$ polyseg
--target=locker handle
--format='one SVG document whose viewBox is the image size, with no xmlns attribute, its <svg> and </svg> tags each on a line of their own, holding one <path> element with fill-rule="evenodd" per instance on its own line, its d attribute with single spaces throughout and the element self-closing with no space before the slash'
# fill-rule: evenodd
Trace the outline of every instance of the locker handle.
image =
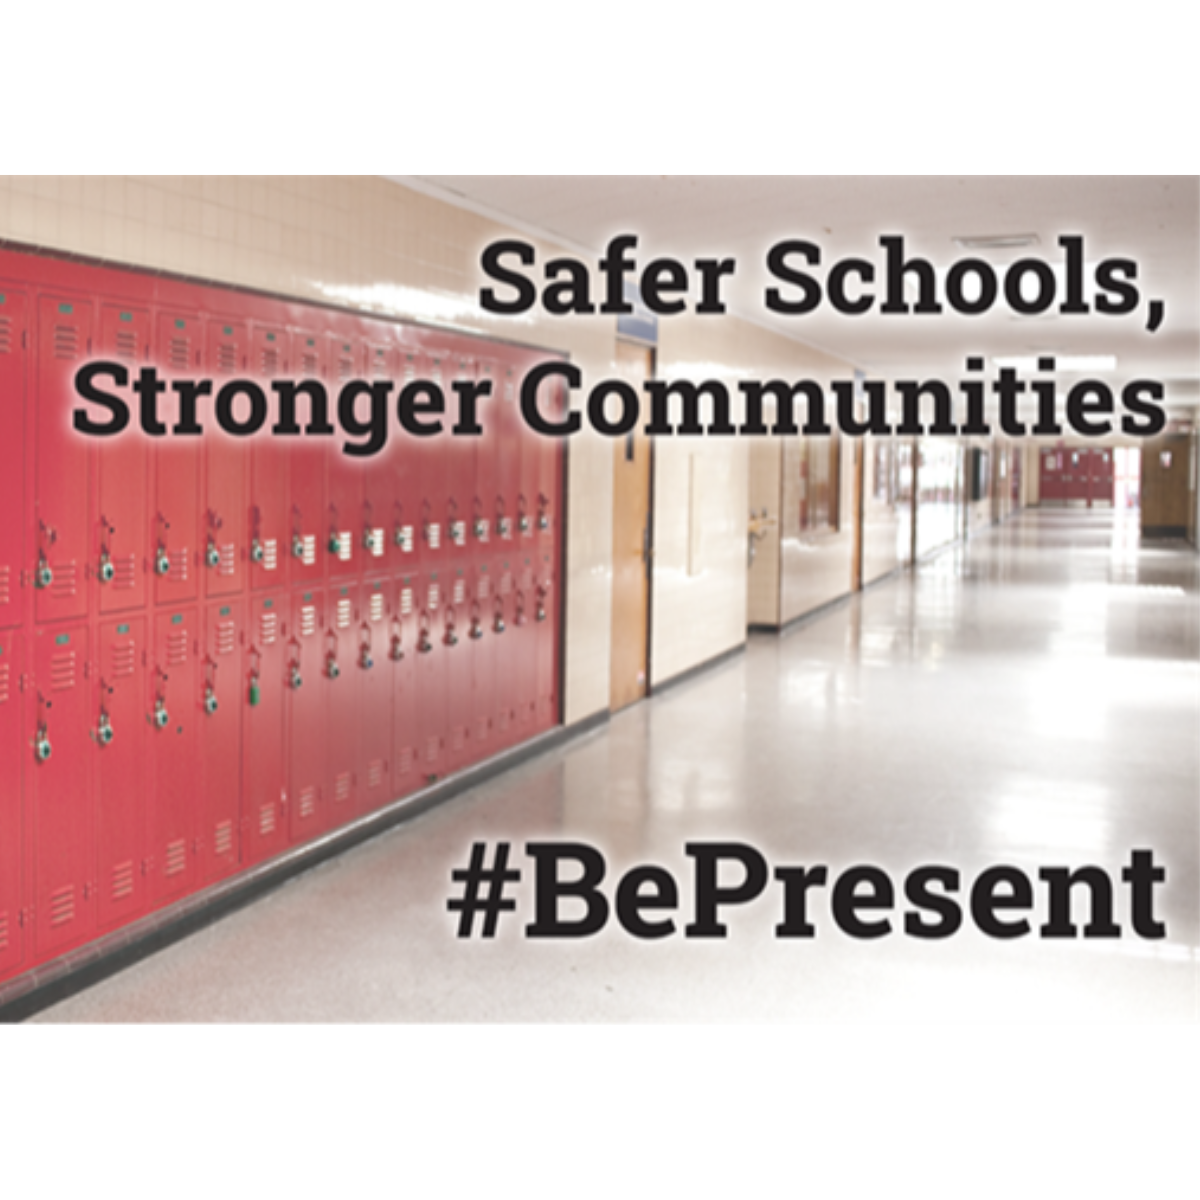
<svg viewBox="0 0 1200 1200">
<path fill-rule="evenodd" d="M 214 716 L 217 712 L 219 707 L 219 703 L 213 687 L 209 686 L 205 688 L 204 709 L 207 716 Z"/>
<path fill-rule="evenodd" d="M 107 550 L 106 550 L 101 553 L 98 570 L 98 577 L 101 584 L 107 584 L 113 581 L 115 574 L 115 568 Z"/>
<path fill-rule="evenodd" d="M 429 637 L 428 631 L 423 630 L 419 644 L 418 649 L 421 654 L 428 654 L 432 652 L 434 648 L 433 644 Z"/>
<path fill-rule="evenodd" d="M 301 674 L 298 665 L 293 664 L 290 669 L 289 676 L 289 686 L 294 690 L 300 690 L 303 682 Z"/>
<path fill-rule="evenodd" d="M 107 713 L 102 712 L 99 718 L 97 732 L 97 739 L 102 747 L 111 745 L 115 737 L 115 733 L 109 717 Z"/>
<path fill-rule="evenodd" d="M 404 653 L 401 639 L 398 635 L 392 638 L 391 651 L 391 658 L 393 662 L 399 662 L 404 660 Z"/>
<path fill-rule="evenodd" d="M 45 558 L 41 556 L 35 576 L 35 586 L 39 589 L 44 590 L 49 588 L 53 582 L 53 572 Z"/>
<path fill-rule="evenodd" d="M 161 545 L 157 548 L 155 563 L 155 571 L 158 576 L 164 577 L 170 572 L 170 558 L 165 548 Z"/>
<path fill-rule="evenodd" d="M 326 674 L 330 680 L 336 680 L 340 678 L 340 668 L 335 655 L 331 654 L 327 657 Z"/>
<path fill-rule="evenodd" d="M 206 564 L 209 569 L 216 569 L 220 564 L 221 558 L 219 549 L 211 539 L 208 543 L 206 551 Z"/>
<path fill-rule="evenodd" d="M 487 541 L 489 529 L 487 520 L 481 519 L 477 519 L 473 525 L 473 535 L 477 541 Z"/>
<path fill-rule="evenodd" d="M 34 743 L 35 758 L 37 762 L 42 763 L 48 762 L 52 754 L 52 747 L 48 735 L 48 731 L 45 726 L 40 726 Z"/>
<path fill-rule="evenodd" d="M 496 634 L 499 635 L 503 634 L 506 630 L 507 626 L 502 616 L 497 615 L 494 624 L 493 629 Z"/>
<path fill-rule="evenodd" d="M 481 621 L 478 619 L 473 620 L 470 632 L 470 639 L 477 641 L 481 640 L 484 636 L 484 632 Z"/>
<path fill-rule="evenodd" d="M 251 561 L 257 565 L 261 565 L 265 560 L 265 550 L 260 539 L 256 537 L 252 540 L 250 555 Z"/>
<path fill-rule="evenodd" d="M 153 719 L 153 723 L 156 728 L 160 730 L 166 729 L 169 724 L 169 714 L 165 702 L 161 699 L 156 701 Z"/>
<path fill-rule="evenodd" d="M 304 540 L 300 534 L 294 534 L 292 542 L 292 554 L 295 559 L 302 560 L 305 556 L 305 549 Z"/>
</svg>

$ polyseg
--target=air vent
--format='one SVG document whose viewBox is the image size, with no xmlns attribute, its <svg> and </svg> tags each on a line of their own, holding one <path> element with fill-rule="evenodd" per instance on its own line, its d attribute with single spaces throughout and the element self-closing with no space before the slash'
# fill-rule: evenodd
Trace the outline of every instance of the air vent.
<svg viewBox="0 0 1200 1200">
<path fill-rule="evenodd" d="M 959 249 L 974 251 L 993 251 L 1026 248 L 1040 245 L 1040 238 L 1034 233 L 1018 234 L 953 237 L 953 242 Z"/>
<path fill-rule="evenodd" d="M 53 336 L 54 357 L 59 360 L 74 361 L 78 355 L 78 331 L 75 326 L 61 325 L 55 325 Z"/>
</svg>

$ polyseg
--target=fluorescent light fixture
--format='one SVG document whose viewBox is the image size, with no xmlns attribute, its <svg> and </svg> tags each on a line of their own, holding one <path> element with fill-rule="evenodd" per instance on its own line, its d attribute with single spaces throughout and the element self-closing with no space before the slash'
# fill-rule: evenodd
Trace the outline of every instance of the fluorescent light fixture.
<svg viewBox="0 0 1200 1200">
<path fill-rule="evenodd" d="M 1040 238 L 1034 233 L 982 236 L 961 236 L 952 238 L 953 243 L 961 249 L 978 251 L 1015 249 L 1040 245 Z"/>
<path fill-rule="evenodd" d="M 1115 356 L 1099 356 L 1061 355 L 1050 352 L 1033 356 L 994 357 L 991 361 L 996 368 L 1009 368 L 1022 371 L 1036 371 L 1040 360 L 1044 358 L 1053 358 L 1059 372 L 1114 371 L 1119 363 Z"/>
</svg>

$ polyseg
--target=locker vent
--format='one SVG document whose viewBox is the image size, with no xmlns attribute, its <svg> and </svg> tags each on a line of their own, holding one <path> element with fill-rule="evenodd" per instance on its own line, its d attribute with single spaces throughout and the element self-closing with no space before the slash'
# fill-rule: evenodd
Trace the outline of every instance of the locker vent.
<svg viewBox="0 0 1200 1200">
<path fill-rule="evenodd" d="M 259 822 L 259 832 L 261 836 L 266 837 L 274 833 L 276 828 L 276 820 L 274 807 L 271 803 L 260 807 Z"/>
<path fill-rule="evenodd" d="M 165 865 L 165 877 L 170 878 L 181 873 L 185 870 L 187 863 L 187 844 L 185 838 L 171 843 L 167 846 Z"/>
<path fill-rule="evenodd" d="M 275 571 L 278 566 L 278 543 L 276 539 L 268 539 L 263 544 L 264 556 L 262 566 L 265 571 Z"/>
<path fill-rule="evenodd" d="M 406 384 L 414 383 L 416 376 L 415 364 L 410 356 L 405 366 L 404 379 Z"/>
<path fill-rule="evenodd" d="M 5 565 L 0 567 L 0 606 L 6 605 L 11 602 L 11 568 Z"/>
<path fill-rule="evenodd" d="M 317 355 L 311 352 L 305 352 L 302 357 L 302 374 L 307 377 L 316 377 L 319 373 L 319 361 Z"/>
<path fill-rule="evenodd" d="M 349 381 L 352 377 L 354 373 L 354 364 L 352 358 L 340 357 L 338 361 L 337 368 L 338 381 L 343 384 Z"/>
<path fill-rule="evenodd" d="M 409 774 L 414 767 L 415 753 L 412 747 L 404 747 L 399 753 L 397 759 L 397 775 L 402 776 Z"/>
<path fill-rule="evenodd" d="M 216 655 L 221 656 L 226 656 L 234 653 L 236 646 L 236 623 L 232 620 L 220 620 L 217 625 L 216 636 Z"/>
<path fill-rule="evenodd" d="M 301 819 L 307 819 L 315 814 L 317 806 L 317 792 L 315 788 L 309 788 L 302 791 L 299 797 L 299 814 Z"/>
<path fill-rule="evenodd" d="M 222 343 L 217 350 L 218 369 L 223 373 L 232 373 L 237 371 L 237 348 L 235 344 Z"/>
<path fill-rule="evenodd" d="M 372 557 L 379 558 L 383 556 L 384 552 L 384 533 L 383 529 L 377 528 L 368 532 L 368 552 Z"/>
<path fill-rule="evenodd" d="M 131 360 L 136 359 L 138 349 L 136 332 L 128 329 L 119 329 L 115 335 L 115 345 L 114 352 L 119 357 Z"/>
<path fill-rule="evenodd" d="M 346 531 L 342 531 L 338 533 L 339 541 L 339 548 L 338 557 L 339 561 L 346 563 L 351 562 L 353 550 L 352 536 L 350 532 Z"/>
<path fill-rule="evenodd" d="M 271 612 L 262 614 L 260 618 L 260 639 L 264 645 L 272 645 L 276 642 L 278 635 L 278 617 L 276 613 Z"/>
<path fill-rule="evenodd" d="M 11 320 L 6 317 L 0 317 L 0 355 L 6 355 L 11 353 L 12 345 L 12 339 Z"/>
<path fill-rule="evenodd" d="M 135 554 L 120 555 L 113 560 L 114 574 L 112 586 L 114 591 L 128 591 L 136 589 L 138 580 L 137 558 Z"/>
<path fill-rule="evenodd" d="M 429 736 L 425 742 L 425 746 L 424 759 L 427 765 L 435 764 L 439 756 L 440 742 L 436 736 Z"/>
<path fill-rule="evenodd" d="M 402 590 L 401 597 L 401 616 L 411 616 L 414 610 L 414 593 L 412 587 L 406 587 Z"/>
<path fill-rule="evenodd" d="M 9 687 L 10 669 L 8 663 L 0 663 L 0 705 L 8 702 L 10 695 Z"/>
<path fill-rule="evenodd" d="M 170 367 L 177 370 L 186 370 L 191 366 L 190 351 L 190 342 L 188 338 L 175 336 L 169 339 L 168 358 Z"/>
<path fill-rule="evenodd" d="M 231 853 L 233 848 L 233 821 L 225 821 L 216 827 L 214 835 L 214 851 L 216 856 L 223 857 Z"/>
<path fill-rule="evenodd" d="M 51 690 L 56 692 L 70 690 L 75 686 L 77 662 L 75 651 L 66 651 L 52 657 L 50 667 Z"/>
<path fill-rule="evenodd" d="M 459 578 L 455 582 L 453 592 L 453 605 L 458 606 L 462 605 L 465 601 L 466 593 L 465 579 Z"/>
<path fill-rule="evenodd" d="M 9 945 L 9 925 L 8 914 L 5 912 L 0 912 L 0 951 L 6 950 Z"/>
<path fill-rule="evenodd" d="M 113 868 L 111 883 L 111 898 L 114 902 L 125 899 L 133 894 L 135 876 L 134 865 L 131 861 L 120 864 Z"/>
<path fill-rule="evenodd" d="M 188 580 L 188 566 L 191 555 L 188 549 L 182 549 L 169 554 L 170 569 L 166 578 L 172 583 L 185 584 Z"/>
<path fill-rule="evenodd" d="M 135 672 L 136 656 L 136 645 L 132 642 L 123 642 L 113 646 L 111 652 L 111 673 L 114 680 L 133 676 Z"/>
<path fill-rule="evenodd" d="M 489 720 L 485 717 L 480 717 L 475 724 L 475 740 L 480 743 L 486 742 L 489 732 Z"/>
<path fill-rule="evenodd" d="M 436 550 L 440 548 L 441 544 L 441 526 L 437 523 L 432 523 L 427 526 L 427 539 L 431 549 Z"/>
<path fill-rule="evenodd" d="M 369 613 L 371 622 L 378 622 L 384 619 L 385 611 L 383 593 L 376 593 L 371 596 Z"/>
<path fill-rule="evenodd" d="M 482 602 L 488 600 L 491 595 L 491 582 L 489 577 L 481 575 L 477 581 L 476 591 L 477 599 Z"/>
<path fill-rule="evenodd" d="M 78 584 L 78 566 L 74 561 L 67 563 L 57 562 L 53 564 L 54 580 L 50 589 L 50 595 L 56 600 L 70 600 L 76 596 Z"/>
<path fill-rule="evenodd" d="M 303 538 L 302 543 L 303 554 L 302 559 L 303 565 L 307 566 L 311 566 L 315 565 L 316 559 L 316 542 L 315 535 L 311 535 Z"/>
<path fill-rule="evenodd" d="M 167 648 L 166 661 L 168 666 L 177 666 L 187 663 L 188 634 L 186 630 L 174 630 L 168 633 L 166 643 Z"/>
<path fill-rule="evenodd" d="M 75 890 L 74 884 L 53 892 L 50 897 L 49 910 L 49 921 L 51 928 L 58 928 L 71 922 L 75 917 L 76 913 Z"/>
<path fill-rule="evenodd" d="M 218 568 L 218 576 L 225 578 L 235 576 L 237 569 L 237 548 L 235 543 L 229 543 L 219 547 L 220 558 Z"/>
<path fill-rule="evenodd" d="M 400 546 L 403 553 L 408 554 L 413 553 L 415 540 L 413 527 L 410 525 L 401 527 L 399 532 Z"/>
<path fill-rule="evenodd" d="M 515 401 L 515 385 L 510 372 L 510 374 L 505 385 L 505 397 L 507 401 Z"/>
<path fill-rule="evenodd" d="M 440 608 L 441 598 L 440 585 L 436 583 L 431 583 L 428 588 L 427 599 L 427 609 L 431 612 L 435 612 Z"/>
<path fill-rule="evenodd" d="M 260 362 L 262 375 L 273 376 L 279 372 L 280 361 L 278 348 L 267 346 L 262 349 Z"/>
<path fill-rule="evenodd" d="M 335 803 L 345 803 L 350 799 L 352 788 L 352 777 L 350 773 L 343 773 L 337 777 L 335 785 Z"/>
<path fill-rule="evenodd" d="M 72 361 L 78 357 L 79 342 L 78 331 L 76 327 L 71 325 L 54 325 L 53 346 L 54 359 Z"/>
<path fill-rule="evenodd" d="M 337 629 L 348 629 L 352 622 L 353 611 L 352 602 L 348 599 L 343 599 L 338 602 L 337 611 Z"/>
<path fill-rule="evenodd" d="M 384 762 L 381 760 L 374 760 L 368 764 L 367 779 L 368 788 L 373 789 L 380 787 L 384 779 Z"/>
<path fill-rule="evenodd" d="M 511 595 L 513 590 L 513 579 L 510 572 L 506 572 L 501 576 L 498 588 L 500 597 L 507 597 Z"/>
<path fill-rule="evenodd" d="M 386 354 L 384 350 L 378 350 L 374 356 L 372 369 L 374 377 L 378 379 L 388 379 L 390 373 L 388 369 Z"/>
<path fill-rule="evenodd" d="M 432 380 L 435 384 L 441 387 L 443 383 L 443 374 L 440 361 L 435 360 L 431 374 Z"/>
<path fill-rule="evenodd" d="M 311 605 L 302 607 L 299 632 L 302 637 L 310 637 L 316 632 L 317 626 L 317 614 L 316 607 Z"/>
</svg>

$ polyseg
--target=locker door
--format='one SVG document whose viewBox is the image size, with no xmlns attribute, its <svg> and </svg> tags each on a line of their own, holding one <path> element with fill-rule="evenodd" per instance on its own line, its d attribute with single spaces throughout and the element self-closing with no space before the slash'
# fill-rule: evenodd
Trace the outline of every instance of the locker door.
<svg viewBox="0 0 1200 1200">
<path fill-rule="evenodd" d="M 444 434 L 438 438 L 416 439 L 417 471 L 419 484 L 418 549 L 418 562 L 427 574 L 442 568 L 448 557 L 448 533 L 446 527 L 446 517 L 448 506 L 448 472 L 447 449 L 451 438 Z M 425 357 L 423 375 L 445 391 L 449 388 L 450 376 L 444 353 Z"/>
<path fill-rule="evenodd" d="M 471 616 L 473 597 L 465 566 L 459 566 L 444 572 L 447 584 L 442 624 L 442 642 L 445 649 L 447 700 L 447 738 L 446 755 L 448 771 L 460 770 L 472 760 L 471 719 L 474 711 L 473 680 L 476 639 L 472 638 Z"/>
<path fill-rule="evenodd" d="M 205 609 L 203 655 L 201 660 L 199 742 L 200 801 L 199 810 L 200 878 L 204 884 L 227 876 L 237 869 L 240 859 L 239 821 L 241 810 L 242 715 L 242 647 L 245 617 L 242 601 L 236 599 L 214 602 Z"/>
<path fill-rule="evenodd" d="M 330 586 L 323 658 L 324 675 L 323 682 L 328 694 L 327 726 L 328 736 L 328 794 L 330 798 L 329 828 L 340 827 L 357 815 L 357 781 L 356 772 L 360 748 L 360 725 L 362 720 L 361 689 L 364 673 L 358 666 L 361 642 L 358 585 Z"/>
<path fill-rule="evenodd" d="M 514 601 L 514 641 L 517 645 L 516 658 L 517 670 L 512 682 L 517 722 L 517 743 L 527 740 L 535 733 L 537 709 L 537 667 L 540 624 L 537 619 L 537 592 L 532 555 L 521 556 L 516 576 L 516 593 Z"/>
<path fill-rule="evenodd" d="M 200 488 L 201 438 L 171 434 L 156 440 L 153 453 L 153 504 L 150 516 L 150 540 L 151 569 L 155 577 L 154 600 L 158 606 L 177 606 L 197 598 L 201 553 Z M 203 329 L 200 319 L 191 315 L 159 313 L 154 359 L 163 378 L 197 379 L 203 376 Z M 160 411 L 167 426 L 173 430 L 181 417 L 181 407 L 173 391 L 161 397 Z"/>
<path fill-rule="evenodd" d="M 159 612 L 154 619 L 153 659 L 147 688 L 152 796 L 150 820 L 152 856 L 153 898 L 163 903 L 195 891 L 198 875 L 196 858 L 197 826 L 196 815 L 199 785 L 197 766 L 197 724 L 200 711 L 196 653 L 201 633 L 196 609 Z"/>
<path fill-rule="evenodd" d="M 360 459 L 343 454 L 342 436 L 324 440 L 327 462 L 327 510 L 321 554 L 327 559 L 329 579 L 346 580 L 357 577 L 363 559 L 364 513 L 363 468 Z M 328 384 L 332 408 L 343 386 L 353 379 L 362 377 L 363 350 L 357 343 L 331 334 L 328 349 Z"/>
<path fill-rule="evenodd" d="M 521 472 L 522 420 L 519 412 L 517 394 L 518 381 L 515 368 L 505 363 L 500 368 L 497 391 L 492 412 L 496 430 L 492 443 L 495 466 L 496 495 L 493 499 L 493 536 L 494 554 L 510 554 L 517 538 L 517 509 L 521 488 Z"/>
<path fill-rule="evenodd" d="M 327 772 L 329 731 L 327 726 L 328 708 L 325 613 L 326 597 L 323 589 L 312 589 L 294 594 L 285 670 L 289 739 L 290 836 L 294 845 L 310 840 L 326 827 L 325 777 Z"/>
<path fill-rule="evenodd" d="M 290 488 L 290 506 L 288 548 L 291 582 L 311 586 L 324 579 L 327 555 L 326 467 L 327 449 L 324 437 L 302 436 L 278 441 L 286 448 Z M 293 335 L 293 358 L 299 365 L 300 379 L 327 382 L 325 340 L 313 332 L 299 332 Z M 256 332 L 260 344 L 256 353 L 263 364 L 264 374 L 281 362 L 280 336 L 264 329 Z M 306 397 L 299 397 L 296 419 L 301 429 L 307 429 L 311 421 Z M 330 400 L 331 421 L 336 397 Z"/>
<path fill-rule="evenodd" d="M 515 577 L 510 559 L 503 558 L 496 561 L 493 576 L 495 618 L 493 628 L 499 639 L 495 657 L 495 682 L 493 690 L 493 718 L 492 725 L 493 747 L 496 752 L 514 745 L 518 738 L 517 683 L 520 673 L 520 629 L 517 623 L 517 593 Z"/>
<path fill-rule="evenodd" d="M 72 428 L 71 414 L 75 406 L 74 374 L 89 355 L 92 327 L 91 304 L 42 296 L 39 301 L 36 462 L 35 471 L 36 590 L 36 617 L 39 623 L 80 617 L 87 614 L 86 565 L 88 556 L 91 440 L 80 437 Z"/>
<path fill-rule="evenodd" d="M 364 571 L 369 575 L 389 573 L 400 560 L 403 537 L 397 538 L 397 531 L 404 523 L 401 496 L 401 462 L 403 439 L 396 435 L 394 414 L 396 390 L 392 391 L 389 419 L 393 427 L 386 447 L 381 453 L 362 462 L 363 504 L 363 525 L 361 545 Z M 385 379 L 399 384 L 396 350 L 392 347 L 369 342 L 366 351 L 373 379 Z"/>
<path fill-rule="evenodd" d="M 26 509 L 26 388 L 29 335 L 26 298 L 0 282 L 0 415 L 6 435 L 0 439 L 0 629 L 17 626 L 23 621 L 24 610 L 21 576 L 25 565 Z M 0 949 L 0 963 L 4 952 Z"/>
<path fill-rule="evenodd" d="M 27 757 L 23 743 L 21 677 L 25 667 L 23 657 L 24 643 L 20 632 L 0 632 L 0 980 L 17 973 L 23 961 L 23 937 L 21 912 L 24 902 L 22 860 L 23 830 L 22 775 Z"/>
<path fill-rule="evenodd" d="M 97 841 L 99 862 L 98 891 L 98 924 L 103 931 L 135 919 L 147 909 L 145 862 L 146 781 L 145 658 L 148 650 L 145 618 L 139 615 L 100 622 L 97 632 L 96 679 L 91 728 L 96 782 Z"/>
<path fill-rule="evenodd" d="M 469 720 L 470 762 L 484 761 L 495 753 L 494 738 L 496 663 L 504 630 L 498 612 L 492 571 L 486 562 L 472 569 L 472 597 L 467 633 L 472 645 L 471 661 L 472 665 L 471 700 Z"/>
<path fill-rule="evenodd" d="M 419 780 L 422 786 L 448 773 L 446 750 L 447 741 L 448 649 L 444 642 L 444 584 L 437 571 L 418 577 L 416 592 L 417 613 L 416 646 L 416 744 Z"/>
<path fill-rule="evenodd" d="M 445 466 L 446 505 L 444 522 L 445 566 L 454 569 L 465 568 L 470 561 L 474 542 L 471 536 L 476 497 L 476 475 L 478 448 L 475 438 L 454 437 L 447 430 L 438 441 L 444 443 L 441 450 Z M 479 373 L 476 361 L 463 354 L 455 354 L 447 360 L 453 380 L 475 382 Z M 453 404 L 453 393 L 448 386 L 447 404 Z"/>
<path fill-rule="evenodd" d="M 293 557 L 294 523 L 290 496 L 291 482 L 291 456 L 299 450 L 298 442 L 275 436 L 259 436 L 250 440 L 248 450 L 249 492 L 248 503 L 249 525 L 247 538 L 251 585 L 254 590 L 279 589 L 288 585 Z M 285 363 L 279 347 L 282 333 L 255 326 L 253 330 L 249 375 L 268 389 L 271 378 L 282 373 Z M 299 359 L 303 379 L 313 377 L 316 372 L 308 370 L 310 353 L 301 345 Z"/>
<path fill-rule="evenodd" d="M 246 661 L 242 672 L 240 701 L 243 720 L 242 860 L 245 867 L 269 859 L 287 848 L 289 833 L 287 817 L 288 785 L 288 766 L 286 750 L 287 710 L 290 682 L 284 619 L 287 602 L 281 595 L 256 597 L 249 604 Z"/>
<path fill-rule="evenodd" d="M 201 552 L 206 596 L 227 597 L 239 594 L 244 588 L 249 546 L 247 539 L 247 483 L 249 451 L 246 443 L 210 428 L 203 443 L 203 527 Z M 219 319 L 207 322 L 207 369 L 217 391 L 229 379 L 242 376 L 248 357 L 248 333 L 243 325 Z"/>
<path fill-rule="evenodd" d="M 1092 450 L 1092 486 L 1091 499 L 1093 506 L 1104 507 L 1112 507 L 1115 501 L 1114 454 L 1112 450 Z"/>
<path fill-rule="evenodd" d="M 151 442 L 136 432 L 128 431 L 121 436 L 96 441 L 98 496 L 92 560 L 98 584 L 100 614 L 108 614 L 143 608 L 147 599 L 147 573 L 150 557 L 146 541 Z M 124 364 L 132 382 L 144 364 L 148 363 L 153 334 L 150 313 L 138 308 L 104 305 L 100 310 L 99 351 L 104 358 Z"/>
<path fill-rule="evenodd" d="M 358 774 L 360 785 L 360 808 L 363 813 L 378 810 L 392 801 L 391 768 L 393 720 L 393 686 L 392 653 L 394 588 L 380 579 L 366 584 L 363 589 L 363 607 L 356 669 L 361 673 L 360 712 L 361 735 Z"/>
<path fill-rule="evenodd" d="M 392 624 L 390 644 L 390 662 L 393 704 L 393 798 L 400 798 L 418 790 L 422 785 L 418 747 L 417 708 L 416 690 L 419 631 L 419 616 L 416 598 L 416 577 L 402 576 L 397 583 L 395 615 Z"/>
<path fill-rule="evenodd" d="M 546 732 L 558 725 L 558 656 L 559 604 L 555 566 L 555 555 L 545 551 L 535 561 L 533 615 L 537 645 L 535 672 L 535 703 L 534 724 L 536 733 Z"/>
<path fill-rule="evenodd" d="M 396 570 L 410 573 L 418 563 L 422 545 L 423 481 L 421 466 L 423 448 L 418 439 L 397 434 L 393 459 L 394 492 L 392 502 L 392 541 Z M 397 360 L 400 373 L 397 391 L 401 391 L 417 378 L 421 360 L 417 351 L 405 348 L 400 351 Z"/>
<path fill-rule="evenodd" d="M 30 821 L 25 831 L 30 839 L 34 906 L 35 960 L 44 962 L 92 936 L 95 928 L 94 846 L 92 793 L 92 704 L 84 674 L 90 645 L 86 625 L 39 629 L 33 637 L 34 697 L 26 706 L 26 733 L 23 750 Z"/>
</svg>

